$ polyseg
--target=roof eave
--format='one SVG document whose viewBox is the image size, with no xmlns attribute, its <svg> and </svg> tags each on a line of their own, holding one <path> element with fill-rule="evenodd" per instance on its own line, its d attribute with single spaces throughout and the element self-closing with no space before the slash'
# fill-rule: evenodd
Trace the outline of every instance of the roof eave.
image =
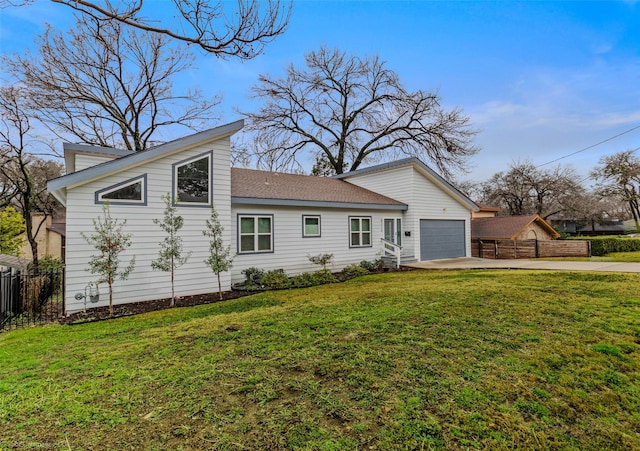
<svg viewBox="0 0 640 451">
<path fill-rule="evenodd" d="M 418 168 L 424 172 L 426 176 L 446 191 L 458 202 L 471 211 L 479 211 L 480 207 L 441 176 L 416 157 L 407 158 L 391 162 L 384 163 L 350 172 L 336 175 L 331 177 L 338 179 L 346 179 L 350 177 L 356 176 L 372 172 L 384 171 L 394 168 L 406 166 L 413 166 Z"/>
<path fill-rule="evenodd" d="M 549 233 L 554 238 L 559 238 L 560 234 L 548 223 L 542 218 L 538 215 L 528 224 L 530 224 L 535 222 Z"/>
<path fill-rule="evenodd" d="M 282 199 L 267 198 L 245 197 L 231 196 L 231 201 L 232 205 L 262 205 L 279 206 L 312 207 L 334 208 L 345 209 L 358 209 L 389 210 L 404 211 L 408 209 L 407 204 L 377 204 L 353 202 L 320 201 L 314 200 Z"/>
<path fill-rule="evenodd" d="M 48 181 L 50 182 L 47 182 L 47 189 L 62 206 L 66 208 L 67 207 L 66 200 L 66 188 L 56 189 L 52 189 L 49 184 L 52 181 Z"/>
<path fill-rule="evenodd" d="M 47 186 L 49 191 L 58 190 L 64 188 L 74 187 L 119 171 L 125 168 L 133 167 L 146 162 L 166 156 L 166 155 L 182 149 L 224 138 L 232 135 L 244 127 L 244 121 L 240 120 L 188 136 L 142 151 L 130 154 L 114 160 L 110 161 L 69 174 L 49 181 Z"/>
</svg>

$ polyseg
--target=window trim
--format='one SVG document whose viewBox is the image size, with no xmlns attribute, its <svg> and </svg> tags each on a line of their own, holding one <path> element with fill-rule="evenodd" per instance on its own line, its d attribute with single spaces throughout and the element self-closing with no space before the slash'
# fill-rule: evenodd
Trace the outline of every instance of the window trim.
<svg viewBox="0 0 640 451">
<path fill-rule="evenodd" d="M 321 236 L 321 215 L 302 215 L 302 237 L 305 238 L 320 238 Z M 307 218 L 317 219 L 318 221 L 318 234 L 307 234 L 306 231 L 306 219 L 309 219 Z"/>
<path fill-rule="evenodd" d="M 236 222 L 237 226 L 237 253 L 242 255 L 261 254 L 269 254 L 274 253 L 275 236 L 274 229 L 274 214 L 260 214 L 242 213 L 238 213 Z M 241 240 L 242 236 L 241 227 L 241 222 L 242 218 L 254 218 L 254 223 L 256 226 L 255 230 L 257 230 L 257 225 L 255 222 L 260 218 L 269 218 L 270 222 L 270 250 L 257 250 L 258 246 L 257 237 L 260 236 L 258 232 L 254 232 L 254 250 L 250 251 L 241 251 Z"/>
<path fill-rule="evenodd" d="M 126 180 L 99 190 L 94 193 L 94 203 L 98 205 L 108 203 L 112 205 L 126 205 L 147 206 L 147 173 Z M 141 200 L 128 200 L 108 199 L 104 199 L 103 196 L 125 187 L 135 184 L 139 182 L 141 183 Z"/>
<path fill-rule="evenodd" d="M 373 235 L 372 224 L 373 226 L 372 216 L 349 216 L 348 218 L 349 248 L 362 248 L 373 247 Z M 362 242 L 362 220 L 366 218 L 369 222 L 369 244 L 365 245 L 354 245 L 352 241 L 352 234 L 354 233 L 358 233 L 360 237 L 360 242 Z M 357 232 L 353 232 L 351 229 L 351 223 L 353 219 L 358 219 L 360 224 L 359 231 Z"/>
<path fill-rule="evenodd" d="M 179 205 L 189 207 L 209 207 L 212 205 L 213 193 L 213 155 L 212 151 L 207 151 L 172 164 L 172 205 L 175 206 Z M 209 162 L 208 169 L 208 197 L 207 202 L 196 202 L 180 201 L 178 198 L 178 178 L 177 173 L 179 168 L 190 163 L 200 160 L 208 157 Z"/>
</svg>

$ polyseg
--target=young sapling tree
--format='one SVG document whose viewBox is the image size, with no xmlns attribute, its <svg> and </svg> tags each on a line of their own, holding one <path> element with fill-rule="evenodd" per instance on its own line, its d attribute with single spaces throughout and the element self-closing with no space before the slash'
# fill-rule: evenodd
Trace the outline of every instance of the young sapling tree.
<svg viewBox="0 0 640 451">
<path fill-rule="evenodd" d="M 126 280 L 134 269 L 135 263 L 135 256 L 132 257 L 129 263 L 125 268 L 121 270 L 120 255 L 130 247 L 132 243 L 131 239 L 132 235 L 123 231 L 126 224 L 126 220 L 119 221 L 111 217 L 110 212 L 109 203 L 105 202 L 103 206 L 103 214 L 104 218 L 93 219 L 94 233 L 88 236 L 83 233 L 80 233 L 84 239 L 99 252 L 92 256 L 89 261 L 89 271 L 93 274 L 99 274 L 100 277 L 97 283 L 107 283 L 109 288 L 109 312 L 113 315 L 113 284 L 116 279 Z"/>
<path fill-rule="evenodd" d="M 206 229 L 202 231 L 203 235 L 209 238 L 209 257 L 204 261 L 212 270 L 217 277 L 219 294 L 220 299 L 222 300 L 222 295 L 220 274 L 229 270 L 232 268 L 233 259 L 230 245 L 225 247 L 223 241 L 223 233 L 224 229 L 219 221 L 217 212 L 212 204 L 210 218 L 206 220 Z"/>
<path fill-rule="evenodd" d="M 164 217 L 162 220 L 158 219 L 153 219 L 153 223 L 158 225 L 167 234 L 160 244 L 159 257 L 151 263 L 152 269 L 171 273 L 171 307 L 175 306 L 175 271 L 180 267 L 186 263 L 191 253 L 184 254 L 184 248 L 182 239 L 178 234 L 184 223 L 183 217 L 177 214 L 177 209 L 173 204 L 171 195 L 168 193 L 162 197 L 165 203 Z"/>
</svg>

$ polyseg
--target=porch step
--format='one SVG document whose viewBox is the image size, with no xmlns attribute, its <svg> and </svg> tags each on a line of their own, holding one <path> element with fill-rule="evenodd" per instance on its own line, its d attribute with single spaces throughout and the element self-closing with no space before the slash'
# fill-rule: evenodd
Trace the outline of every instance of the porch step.
<svg viewBox="0 0 640 451">
<path fill-rule="evenodd" d="M 401 265 L 408 263 L 414 263 L 418 261 L 414 255 L 402 255 L 401 258 L 401 262 L 400 260 Z M 389 256 L 383 256 L 382 259 L 386 265 L 395 267 L 397 263 L 395 257 Z"/>
</svg>

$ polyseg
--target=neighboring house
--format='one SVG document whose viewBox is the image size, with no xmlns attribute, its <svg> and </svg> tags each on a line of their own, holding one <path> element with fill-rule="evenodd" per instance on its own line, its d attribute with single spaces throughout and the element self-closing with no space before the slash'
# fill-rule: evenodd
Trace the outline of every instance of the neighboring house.
<svg viewBox="0 0 640 451">
<path fill-rule="evenodd" d="M 500 208 L 491 206 L 486 204 L 478 203 L 476 202 L 479 208 L 477 211 L 473 211 L 471 215 L 472 219 L 480 218 L 493 217 L 497 216 L 501 210 Z"/>
<path fill-rule="evenodd" d="M 68 312 L 82 310 L 85 301 L 75 299 L 95 277 L 87 271 L 87 262 L 94 252 L 81 235 L 93 232 L 92 220 L 102 215 L 102 205 L 109 200 L 112 217 L 127 221 L 126 231 L 132 234 L 132 246 L 122 257 L 124 262 L 135 254 L 136 266 L 128 280 L 114 283 L 114 301 L 121 303 L 167 298 L 171 293 L 169 274 L 151 270 L 151 262 L 157 258 L 158 243 L 165 237 L 153 220 L 163 218 L 164 204 L 160 197 L 168 192 L 177 201 L 178 213 L 185 219 L 181 235 L 190 258 L 176 273 L 176 294 L 183 296 L 218 291 L 215 277 L 203 261 L 208 257 L 208 241 L 202 234 L 213 203 L 224 228 L 224 239 L 236 254 L 231 271 L 222 275 L 223 290 L 244 279 L 242 271 L 250 266 L 266 270 L 282 268 L 290 274 L 320 269 L 309 261 L 309 255 L 333 253 L 333 269 L 340 269 L 349 264 L 381 257 L 384 238 L 403 247 L 403 258 L 417 260 L 470 256 L 470 214 L 478 206 L 417 159 L 411 158 L 329 178 L 230 168 L 230 136 L 242 129 L 243 121 L 233 123 L 198 133 L 137 153 L 116 149 L 70 144 L 64 146 L 67 175 L 50 181 L 47 188 L 67 208 L 66 247 L 66 303 Z M 101 295 L 99 303 L 88 306 L 106 306 L 108 297 Z"/>
<path fill-rule="evenodd" d="M 598 222 L 594 221 L 586 225 L 584 221 L 580 221 L 568 219 L 552 219 L 551 222 L 557 230 L 568 235 L 581 236 L 621 235 L 625 234 L 627 228 L 624 222 L 616 219 L 602 220 Z"/>
<path fill-rule="evenodd" d="M 609 220 L 605 221 L 602 221 L 598 223 L 594 223 L 581 227 L 577 228 L 577 235 L 590 236 L 613 235 L 621 235 L 625 234 L 625 227 L 623 221 L 617 220 Z"/>
<path fill-rule="evenodd" d="M 541 240 L 549 240 L 558 238 L 560 236 L 558 232 L 538 215 L 526 215 L 522 216 L 487 217 L 472 219 L 471 224 L 471 234 L 473 240 L 528 240 L 532 239 Z"/>
<path fill-rule="evenodd" d="M 44 219 L 44 213 L 38 212 L 32 213 L 31 218 L 33 226 L 33 230 L 36 230 L 39 225 L 45 219 L 35 238 L 38 244 L 38 257 L 41 258 L 47 255 L 64 260 L 65 234 L 66 236 L 64 210 L 57 210 L 53 216 L 49 215 Z M 23 246 L 22 246 L 20 255 L 29 260 L 33 259 L 31 247 L 25 237 Z"/>
</svg>

